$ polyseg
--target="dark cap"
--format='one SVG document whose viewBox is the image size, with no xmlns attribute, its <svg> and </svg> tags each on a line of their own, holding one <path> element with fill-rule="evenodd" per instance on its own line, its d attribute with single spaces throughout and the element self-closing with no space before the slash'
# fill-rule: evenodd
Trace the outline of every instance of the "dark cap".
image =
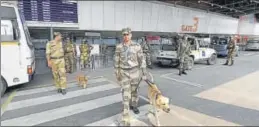
<svg viewBox="0 0 259 127">
<path fill-rule="evenodd" d="M 128 26 L 127 28 L 123 28 L 122 30 L 122 34 L 130 34 L 131 32 L 131 30 Z"/>
</svg>

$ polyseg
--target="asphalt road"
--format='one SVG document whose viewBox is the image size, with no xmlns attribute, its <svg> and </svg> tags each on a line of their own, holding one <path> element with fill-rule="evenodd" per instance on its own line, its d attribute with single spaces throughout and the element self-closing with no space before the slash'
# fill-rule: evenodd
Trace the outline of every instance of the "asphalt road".
<svg viewBox="0 0 259 127">
<path fill-rule="evenodd" d="M 250 88 L 249 84 L 253 84 L 257 79 L 253 78 L 248 81 L 244 76 L 248 76 L 259 71 L 259 52 L 241 52 L 240 56 L 236 58 L 234 66 L 223 66 L 225 58 L 219 58 L 216 65 L 206 65 L 206 63 L 196 63 L 193 69 L 188 71 L 188 75 L 178 76 L 178 69 L 167 67 L 156 67 L 150 71 L 153 75 L 156 83 L 163 94 L 170 98 L 172 117 L 166 125 L 183 125 L 183 123 L 190 125 L 259 125 L 259 109 L 258 105 L 259 101 L 253 98 L 258 98 Z M 106 68 L 93 71 L 89 73 L 89 86 L 85 89 L 78 87 L 75 82 L 68 84 L 68 94 L 64 96 L 56 93 L 55 89 L 52 85 L 52 80 L 50 75 L 42 75 L 36 76 L 33 82 L 18 87 L 10 88 L 6 94 L 1 100 L 2 107 L 1 122 L 1 126 L 14 125 L 20 125 L 33 126 L 37 125 L 50 126 L 73 126 L 96 125 L 113 125 L 120 116 L 122 110 L 120 88 L 116 83 L 112 68 Z M 147 90 L 147 85 L 142 82 L 139 90 L 140 96 L 139 104 L 141 112 L 139 115 L 133 115 L 136 119 L 143 120 L 147 125 L 151 125 L 145 118 L 148 111 Z M 232 86 L 242 81 L 246 80 L 246 83 L 237 88 Z M 253 86 L 253 90 L 259 89 L 259 86 Z M 69 80 L 74 80 L 73 76 L 70 76 Z M 225 91 L 221 91 L 223 85 Z M 245 90 L 249 91 L 245 95 Z M 166 119 L 161 115 L 161 118 Z M 237 92 L 234 90 L 240 90 Z"/>
</svg>

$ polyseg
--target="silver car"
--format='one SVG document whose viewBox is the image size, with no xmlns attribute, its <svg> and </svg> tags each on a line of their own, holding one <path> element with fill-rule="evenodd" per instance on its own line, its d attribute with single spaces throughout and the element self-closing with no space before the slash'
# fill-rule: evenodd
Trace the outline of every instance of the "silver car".
<svg viewBox="0 0 259 127">
<path fill-rule="evenodd" d="M 255 50 L 259 51 L 259 40 L 249 40 L 246 45 L 245 51 L 246 49 L 246 51 L 249 50 Z"/>
</svg>

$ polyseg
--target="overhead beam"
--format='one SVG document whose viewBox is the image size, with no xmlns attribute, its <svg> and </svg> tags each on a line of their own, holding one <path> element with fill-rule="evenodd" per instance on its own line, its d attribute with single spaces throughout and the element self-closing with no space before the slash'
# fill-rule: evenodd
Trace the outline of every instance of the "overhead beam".
<svg viewBox="0 0 259 127">
<path fill-rule="evenodd" d="M 218 6 L 218 7 L 227 9 L 236 11 L 241 13 L 245 13 L 245 12 L 232 8 L 220 5 L 212 3 L 205 1 L 200 0 L 197 2 L 202 3 L 204 3 L 209 4 L 213 6 Z"/>
<path fill-rule="evenodd" d="M 244 3 L 248 0 L 244 0 L 236 2 L 230 4 L 226 4 L 222 6 L 226 6 L 226 7 L 230 5 L 241 4 L 239 3 Z M 215 7 L 208 10 L 212 10 L 220 8 L 221 7 L 216 6 L 218 7 Z"/>
</svg>

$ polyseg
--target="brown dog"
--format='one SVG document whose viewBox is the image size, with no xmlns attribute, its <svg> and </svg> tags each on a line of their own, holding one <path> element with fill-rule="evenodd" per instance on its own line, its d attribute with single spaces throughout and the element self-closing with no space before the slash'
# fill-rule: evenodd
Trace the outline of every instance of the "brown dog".
<svg viewBox="0 0 259 127">
<path fill-rule="evenodd" d="M 88 80 L 87 76 L 83 74 L 81 74 L 77 76 L 77 81 L 79 86 L 83 86 L 83 88 L 86 88 Z"/>
<path fill-rule="evenodd" d="M 157 109 L 162 110 L 167 113 L 171 112 L 170 111 L 169 102 L 169 98 L 166 97 L 162 95 L 160 91 L 155 84 L 147 80 L 146 82 L 148 83 L 148 96 L 150 104 L 153 105 L 154 111 L 155 109 L 154 113 L 153 113 L 156 119 L 157 126 L 160 126 L 159 120 L 157 114 Z"/>
</svg>

